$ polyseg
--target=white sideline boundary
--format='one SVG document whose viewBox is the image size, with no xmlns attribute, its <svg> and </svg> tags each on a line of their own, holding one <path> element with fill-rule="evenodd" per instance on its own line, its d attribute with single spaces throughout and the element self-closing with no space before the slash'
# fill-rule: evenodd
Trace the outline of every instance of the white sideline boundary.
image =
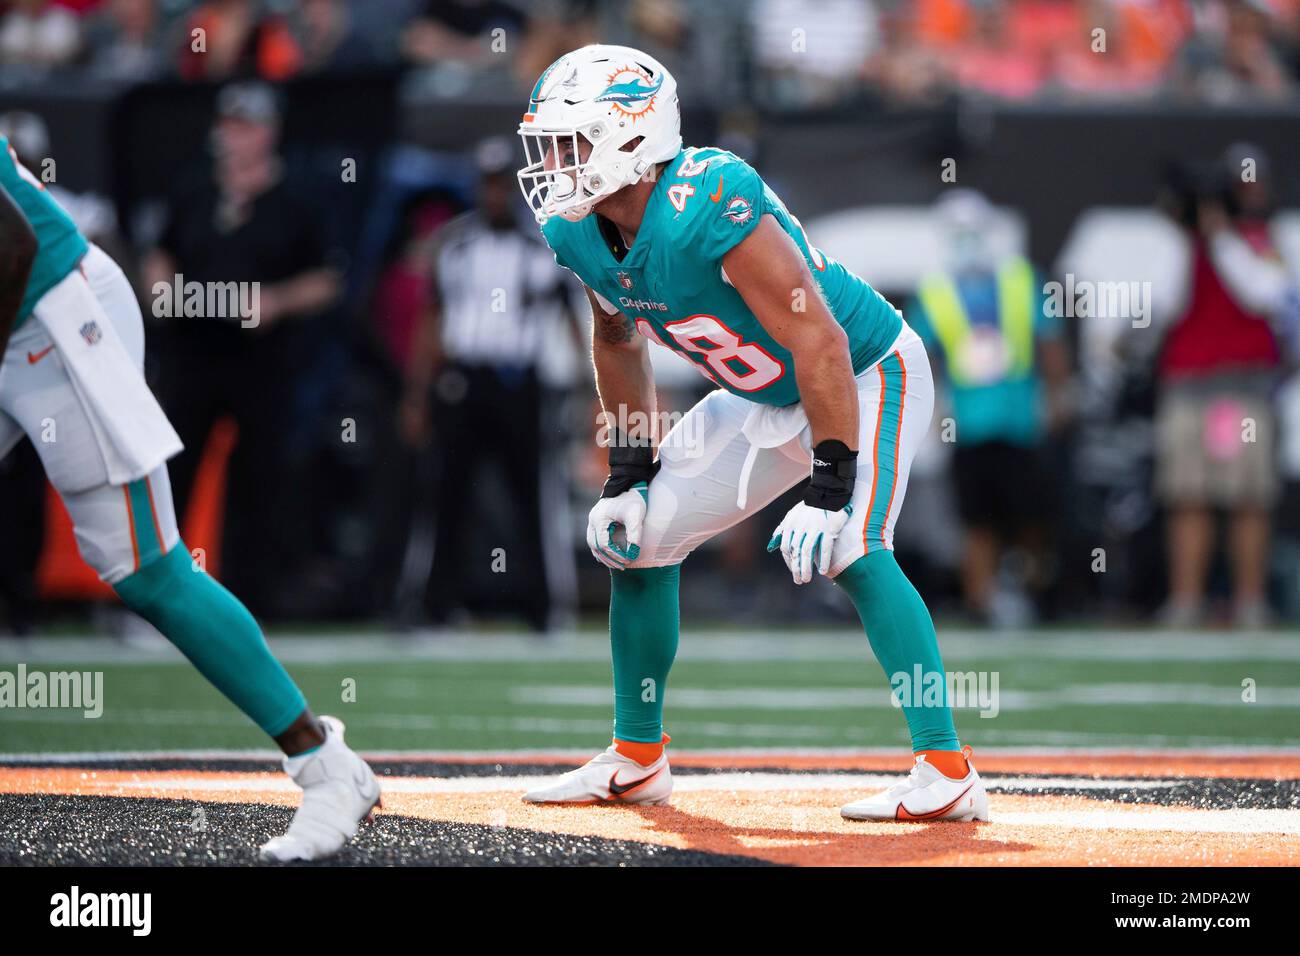
<svg viewBox="0 0 1300 956">
<path fill-rule="evenodd" d="M 1069 629 L 989 632 L 940 627 L 940 642 L 945 658 L 967 662 L 1024 654 L 1050 660 L 1171 661 L 1300 661 L 1300 643 L 1291 631 L 1198 631 L 1167 633 L 1156 630 Z M 469 662 L 608 660 L 608 635 L 595 630 L 567 632 L 543 640 L 516 632 L 490 631 L 417 632 L 399 636 L 377 630 L 323 634 L 319 632 L 275 632 L 268 637 L 275 654 L 287 664 L 437 660 Z M 871 651 L 861 631 L 841 627 L 792 631 L 761 630 L 692 630 L 688 627 L 682 633 L 677 659 L 726 662 L 839 661 L 871 659 Z M 183 656 L 160 638 L 156 647 L 129 646 L 107 637 L 80 635 L 25 638 L 0 638 L 0 663 L 146 663 L 189 665 Z"/>
<path fill-rule="evenodd" d="M 1300 758 L 1300 748 L 1244 745 L 1185 748 L 1158 748 L 989 746 L 979 748 L 978 756 L 1090 757 L 1118 759 L 1147 756 L 1173 759 L 1198 757 L 1248 757 L 1286 759 Z M 180 760 L 208 761 L 261 760 L 279 761 L 283 755 L 278 751 L 264 748 L 242 749 L 149 750 L 0 753 L 0 761 L 18 764 L 64 765 L 121 761 Z M 527 748 L 511 750 L 436 750 L 406 749 L 361 751 L 366 759 L 381 762 L 417 761 L 438 762 L 523 762 L 540 759 L 589 759 L 593 752 L 590 748 Z M 760 748 L 712 748 L 696 750 L 675 748 L 673 752 L 698 760 L 739 758 L 831 758 L 874 757 L 899 758 L 906 755 L 903 747 L 794 747 Z"/>
</svg>

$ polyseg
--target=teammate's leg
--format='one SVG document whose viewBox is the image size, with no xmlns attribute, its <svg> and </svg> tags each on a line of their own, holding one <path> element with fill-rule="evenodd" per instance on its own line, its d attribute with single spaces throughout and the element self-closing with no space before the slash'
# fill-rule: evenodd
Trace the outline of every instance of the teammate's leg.
<svg viewBox="0 0 1300 956">
<path fill-rule="evenodd" d="M 263 854 L 275 859 L 313 859 L 335 851 L 354 833 L 357 824 L 379 800 L 378 785 L 367 765 L 343 742 L 342 725 L 331 718 L 316 719 L 307 708 L 304 697 L 269 650 L 259 626 L 241 603 L 192 561 L 179 536 L 165 464 L 141 479 L 122 486 L 108 483 L 88 412 L 71 382 L 62 357 L 35 320 L 16 337 L 5 360 L 5 387 L 0 396 L 0 410 L 18 422 L 37 446 L 48 476 L 66 505 L 82 556 L 131 608 L 156 626 L 224 694 L 279 743 L 286 753 L 285 769 L 304 789 L 304 799 L 288 833 L 263 847 Z M 142 359 L 141 318 L 132 291 L 117 266 L 94 247 L 84 261 L 84 273 L 107 322 L 111 322 L 138 366 Z M 51 348 L 39 363 L 22 363 L 14 356 L 29 343 L 37 349 Z"/>
<path fill-rule="evenodd" d="M 103 485 L 84 492 L 63 493 L 82 557 L 112 586 L 125 605 L 155 626 L 178 648 L 213 685 L 273 739 L 282 736 L 307 710 L 304 696 L 271 653 L 256 621 L 237 598 L 205 572 L 179 538 L 165 465 L 145 478 L 122 487 Z M 303 742 L 285 741 L 289 756 L 323 743 L 323 733 L 314 727 Z"/>
</svg>

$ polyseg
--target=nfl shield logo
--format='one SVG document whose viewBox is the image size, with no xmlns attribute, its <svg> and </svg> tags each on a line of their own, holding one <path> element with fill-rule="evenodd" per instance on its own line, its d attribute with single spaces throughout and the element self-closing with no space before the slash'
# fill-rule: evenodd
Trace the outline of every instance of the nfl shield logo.
<svg viewBox="0 0 1300 956">
<path fill-rule="evenodd" d="M 82 325 L 79 330 L 82 337 L 86 340 L 89 345 L 93 345 L 100 341 L 102 334 L 100 329 L 96 321 L 92 320 Z"/>
<path fill-rule="evenodd" d="M 631 276 L 625 272 L 619 272 L 617 275 L 617 279 L 620 285 L 626 290 L 630 290 L 633 286 L 633 281 Z"/>
</svg>

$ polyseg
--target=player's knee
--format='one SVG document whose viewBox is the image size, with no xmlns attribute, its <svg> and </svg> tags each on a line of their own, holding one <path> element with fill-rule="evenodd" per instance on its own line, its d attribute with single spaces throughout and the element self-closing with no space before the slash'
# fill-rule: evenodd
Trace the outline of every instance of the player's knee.
<svg viewBox="0 0 1300 956">
<path fill-rule="evenodd" d="M 123 602 L 134 611 L 154 623 L 165 612 L 178 605 L 185 606 L 200 573 L 194 566 L 189 553 L 182 543 L 111 583 Z"/>
<path fill-rule="evenodd" d="M 87 565 L 93 569 L 102 581 L 113 586 L 138 571 L 138 557 L 129 542 L 120 541 L 115 534 L 74 527 L 74 535 L 80 555 Z"/>
</svg>

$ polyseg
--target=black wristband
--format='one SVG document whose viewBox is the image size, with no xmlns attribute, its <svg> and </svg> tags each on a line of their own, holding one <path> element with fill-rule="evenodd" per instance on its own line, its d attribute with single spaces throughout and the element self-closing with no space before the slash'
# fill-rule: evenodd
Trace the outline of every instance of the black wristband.
<svg viewBox="0 0 1300 956">
<path fill-rule="evenodd" d="M 654 458 L 654 450 L 648 439 L 629 439 L 622 432 L 615 430 L 609 449 L 609 460 L 610 472 L 602 490 L 601 498 L 615 497 L 630 489 L 639 482 L 649 482 L 657 472 L 660 463 Z"/>
<path fill-rule="evenodd" d="M 818 443 L 813 452 L 811 481 L 804 492 L 803 502 L 811 507 L 832 511 L 842 510 L 850 502 L 856 478 L 857 451 L 849 449 L 844 442 L 834 439 L 829 439 Z"/>
</svg>

